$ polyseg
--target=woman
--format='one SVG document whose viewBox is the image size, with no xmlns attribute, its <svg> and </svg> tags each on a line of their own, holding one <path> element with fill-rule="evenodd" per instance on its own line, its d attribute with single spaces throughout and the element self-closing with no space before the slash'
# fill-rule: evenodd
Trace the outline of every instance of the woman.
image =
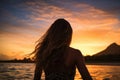
<svg viewBox="0 0 120 80">
<path fill-rule="evenodd" d="M 74 79 L 76 68 L 77 67 L 83 79 L 84 80 L 92 80 L 92 79 L 85 65 L 83 57 L 80 51 L 76 49 L 69 47 L 71 41 L 72 35 L 72 30 L 71 26 L 68 21 L 67 21 L 64 19 L 59 19 L 55 21 L 44 35 L 42 38 L 43 39 L 38 40 L 38 44 L 37 44 L 33 53 L 35 53 L 35 56 L 34 56 L 36 63 L 34 78 L 34 80 L 41 80 L 42 69 L 45 73 L 45 80 L 74 80 Z"/>
</svg>

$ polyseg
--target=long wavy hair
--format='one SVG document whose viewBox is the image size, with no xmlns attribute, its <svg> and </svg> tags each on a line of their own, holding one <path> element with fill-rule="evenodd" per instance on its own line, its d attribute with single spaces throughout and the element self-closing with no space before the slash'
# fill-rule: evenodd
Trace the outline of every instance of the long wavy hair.
<svg viewBox="0 0 120 80">
<path fill-rule="evenodd" d="M 67 46 L 68 48 L 71 42 L 72 34 L 72 30 L 71 26 L 68 21 L 67 21 L 64 19 L 57 19 L 50 27 L 47 31 L 37 42 L 38 42 L 36 46 L 34 51 L 31 53 L 34 53 L 34 58 L 36 63 L 38 63 L 42 65 L 46 65 L 46 63 L 49 59 L 49 57 L 52 57 L 50 56 L 55 54 L 55 52 L 53 51 L 57 50 L 56 53 L 58 54 L 60 54 L 61 51 L 61 53 L 64 52 L 64 51 Z"/>
</svg>

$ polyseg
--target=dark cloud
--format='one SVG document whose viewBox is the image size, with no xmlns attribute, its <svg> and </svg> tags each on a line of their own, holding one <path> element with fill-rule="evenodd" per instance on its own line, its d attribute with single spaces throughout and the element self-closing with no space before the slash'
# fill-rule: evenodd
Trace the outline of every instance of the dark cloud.
<svg viewBox="0 0 120 80">
<path fill-rule="evenodd" d="M 120 16 L 120 0 L 95 0 L 95 1 L 90 0 L 91 2 L 88 3 L 89 4 L 95 7 L 96 8 L 100 9 L 111 14 L 110 14 L 117 15 L 117 16 Z M 87 2 L 86 3 L 87 3 Z"/>
</svg>

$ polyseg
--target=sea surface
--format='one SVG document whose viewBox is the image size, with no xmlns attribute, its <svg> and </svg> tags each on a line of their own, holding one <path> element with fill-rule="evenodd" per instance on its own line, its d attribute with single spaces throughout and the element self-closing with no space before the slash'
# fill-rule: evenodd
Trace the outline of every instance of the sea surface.
<svg viewBox="0 0 120 80">
<path fill-rule="evenodd" d="M 34 71 L 35 65 L 32 63 L 0 63 L 0 80 L 33 80 Z M 91 64 L 93 65 L 88 64 L 90 65 L 86 65 L 93 79 L 94 80 L 120 80 L 120 65 L 107 65 L 103 64 L 97 65 Z M 82 80 L 80 75 L 77 69 L 76 72 L 75 80 Z M 44 72 L 42 75 L 42 80 L 44 80 Z"/>
</svg>

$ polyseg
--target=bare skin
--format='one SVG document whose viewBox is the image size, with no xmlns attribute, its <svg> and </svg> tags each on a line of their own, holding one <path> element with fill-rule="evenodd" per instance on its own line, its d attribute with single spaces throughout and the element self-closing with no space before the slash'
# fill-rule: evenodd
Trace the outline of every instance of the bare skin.
<svg viewBox="0 0 120 80">
<path fill-rule="evenodd" d="M 79 72 L 81 75 L 83 80 L 92 80 L 92 79 L 88 71 L 88 70 L 85 65 L 84 59 L 80 51 L 69 47 L 68 49 L 67 47 L 67 50 L 64 56 L 65 61 L 64 62 L 64 63 L 69 70 L 67 71 L 71 71 L 71 72 L 75 70 L 76 70 L 76 66 L 78 68 Z M 40 80 L 41 78 L 42 71 L 42 67 L 40 66 L 38 66 L 36 65 L 34 77 L 34 80 Z"/>
</svg>

